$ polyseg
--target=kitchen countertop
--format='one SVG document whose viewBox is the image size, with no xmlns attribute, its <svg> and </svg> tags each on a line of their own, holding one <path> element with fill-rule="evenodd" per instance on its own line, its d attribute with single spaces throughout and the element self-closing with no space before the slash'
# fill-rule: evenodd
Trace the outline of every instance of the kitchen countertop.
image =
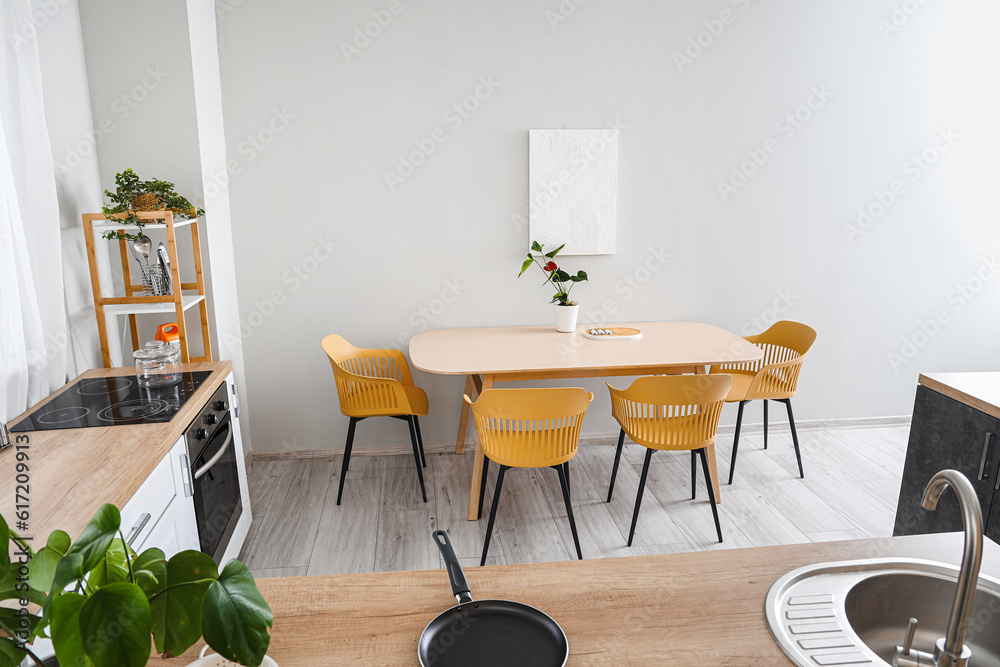
<svg viewBox="0 0 1000 667">
<path fill-rule="evenodd" d="M 1000 372 L 962 372 L 958 373 L 937 373 L 921 374 L 918 379 L 920 384 L 969 406 L 1000 419 Z"/>
<path fill-rule="evenodd" d="M 780 576 L 800 566 L 827 561 L 909 556 L 959 565 L 963 536 L 956 534 L 918 536 L 609 559 L 465 568 L 474 599 L 505 598 L 539 607 L 563 626 L 570 643 L 569 665 L 632 665 L 678 664 L 691 665 L 792 665 L 769 635 L 763 612 L 767 590 Z M 326 667 L 343 664 L 406 666 L 417 665 L 416 644 L 425 626 L 439 613 L 456 604 L 443 570 L 260 579 L 257 584 L 276 615 L 269 654 L 282 667 Z M 982 572 L 1000 578 L 1000 546 L 986 540 Z M 162 662 L 154 657 L 149 664 L 176 667 L 186 666 L 197 657 L 197 646 L 180 658 Z M 950 609 L 951 599 L 941 602 Z"/>
<path fill-rule="evenodd" d="M 28 530 L 19 532 L 42 543 L 51 531 L 58 529 L 66 531 L 75 539 L 99 507 L 106 502 L 122 508 L 185 430 L 233 368 L 229 360 L 183 364 L 182 371 L 213 371 L 213 373 L 170 421 L 162 424 L 125 425 L 11 433 L 12 441 L 24 436 L 28 437 L 30 517 Z M 16 446 L 0 451 L 0 511 L 13 529 L 16 486 Z M 134 367 L 88 370 L 74 380 L 121 375 L 135 375 Z M 52 396 L 10 422 L 11 427 L 28 414 L 42 408 Z"/>
</svg>

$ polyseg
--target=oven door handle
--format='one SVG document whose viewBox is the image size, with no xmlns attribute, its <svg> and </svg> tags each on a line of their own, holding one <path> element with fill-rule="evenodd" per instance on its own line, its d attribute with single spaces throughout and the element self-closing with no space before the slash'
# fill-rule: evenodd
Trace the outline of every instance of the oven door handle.
<svg viewBox="0 0 1000 667">
<path fill-rule="evenodd" d="M 211 457 L 204 465 L 195 472 L 194 476 L 194 480 L 198 480 L 203 476 L 220 460 L 232 443 L 233 432 L 231 424 L 227 424 L 227 436 L 225 442 L 216 454 Z"/>
</svg>

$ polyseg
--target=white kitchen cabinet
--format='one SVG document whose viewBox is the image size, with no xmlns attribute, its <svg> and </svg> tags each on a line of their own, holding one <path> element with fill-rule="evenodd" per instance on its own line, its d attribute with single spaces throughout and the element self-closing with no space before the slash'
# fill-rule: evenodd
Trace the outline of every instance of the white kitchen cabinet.
<svg viewBox="0 0 1000 667">
<path fill-rule="evenodd" d="M 194 507 L 186 441 L 182 435 L 122 509 L 122 530 L 131 546 L 137 553 L 154 546 L 163 550 L 167 558 L 181 551 L 200 548 Z"/>
</svg>

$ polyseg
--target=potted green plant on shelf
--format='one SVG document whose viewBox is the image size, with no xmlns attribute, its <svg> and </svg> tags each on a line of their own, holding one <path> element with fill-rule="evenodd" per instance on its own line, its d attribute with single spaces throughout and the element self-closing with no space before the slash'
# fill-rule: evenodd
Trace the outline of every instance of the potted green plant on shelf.
<svg viewBox="0 0 1000 667">
<path fill-rule="evenodd" d="M 570 292 L 576 283 L 589 280 L 586 272 L 580 270 L 573 276 L 559 267 L 554 260 L 555 256 L 564 248 L 565 244 L 549 252 L 544 252 L 544 246 L 533 240 L 531 249 L 523 263 L 518 277 L 524 274 L 532 264 L 536 264 L 546 275 L 546 279 L 542 286 L 550 284 L 557 290 L 552 299 L 555 309 L 556 329 L 560 332 L 574 332 L 577 324 L 579 305 L 576 301 L 570 301 Z M 538 253 L 537 257 L 532 253 Z"/>
<path fill-rule="evenodd" d="M 136 229 L 134 234 L 121 230 L 108 230 L 102 236 L 110 240 L 125 239 L 139 241 L 143 235 L 144 222 L 135 213 L 139 211 L 169 210 L 184 218 L 189 217 L 194 208 L 190 201 L 177 193 L 173 183 L 162 180 L 141 181 L 130 167 L 124 171 L 115 175 L 116 191 L 105 190 L 104 195 L 111 202 L 102 206 L 102 211 L 105 216 L 118 218 L 123 224 Z M 194 215 L 203 215 L 205 210 L 197 209 Z"/>
<path fill-rule="evenodd" d="M 67 533 L 56 529 L 37 552 L 32 551 L 30 542 L 12 531 L 0 515 L 0 541 L 14 543 L 14 559 L 7 548 L 0 549 L 0 599 L 18 608 L 0 607 L 0 667 L 63 665 L 77 667 L 142 667 L 149 661 L 152 644 L 163 657 L 180 656 L 204 636 L 205 642 L 223 658 L 250 667 L 274 663 L 264 656 L 269 645 L 273 615 L 246 566 L 234 558 L 219 572 L 214 559 L 198 551 L 183 551 L 167 559 L 160 549 L 150 548 L 137 555 L 126 543 L 120 528 L 120 512 L 114 505 L 106 504 L 97 511 L 74 544 Z M 52 640 L 56 661 L 36 655 L 30 643 L 40 636 Z"/>
</svg>

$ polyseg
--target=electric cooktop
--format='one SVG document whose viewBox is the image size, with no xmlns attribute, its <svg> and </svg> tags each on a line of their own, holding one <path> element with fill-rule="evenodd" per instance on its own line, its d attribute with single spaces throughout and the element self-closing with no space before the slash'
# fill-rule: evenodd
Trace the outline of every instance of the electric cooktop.
<svg viewBox="0 0 1000 667">
<path fill-rule="evenodd" d="M 9 430 L 17 432 L 159 423 L 168 422 L 207 379 L 212 371 L 182 372 L 182 381 L 171 385 L 153 388 L 140 386 L 135 375 L 128 375 L 79 380 L 54 398 L 32 412 Z"/>
</svg>

